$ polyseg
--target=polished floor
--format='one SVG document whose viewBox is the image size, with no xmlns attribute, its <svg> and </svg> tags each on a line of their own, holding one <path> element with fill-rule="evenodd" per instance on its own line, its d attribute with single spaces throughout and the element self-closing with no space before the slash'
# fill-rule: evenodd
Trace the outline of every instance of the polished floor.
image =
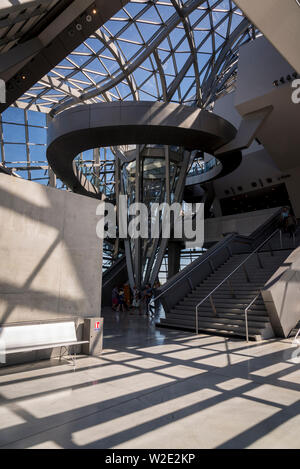
<svg viewBox="0 0 300 469">
<path fill-rule="evenodd" d="M 105 320 L 104 352 L 101 358 L 79 357 L 75 373 L 69 364 L 49 361 L 0 369 L 0 448 L 169 448 L 300 448 L 300 346 L 293 345 L 291 339 L 247 344 L 243 341 L 155 328 L 154 320 L 125 313 L 118 314 L 108 310 L 104 312 Z"/>
</svg>

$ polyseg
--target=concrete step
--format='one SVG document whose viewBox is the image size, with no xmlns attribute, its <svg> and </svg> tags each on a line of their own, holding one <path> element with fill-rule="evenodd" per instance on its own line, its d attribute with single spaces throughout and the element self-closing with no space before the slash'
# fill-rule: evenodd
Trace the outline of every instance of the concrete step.
<svg viewBox="0 0 300 469">
<path fill-rule="evenodd" d="M 239 296 L 235 295 L 234 297 L 230 294 L 223 297 L 217 296 L 213 293 L 213 300 L 215 303 L 220 305 L 224 304 L 240 304 L 247 305 L 249 304 L 248 297 Z M 185 304 L 198 303 L 206 298 L 206 296 L 204 295 L 198 294 L 200 295 L 191 295 L 186 297 L 178 303 L 178 305 Z M 264 305 L 263 300 L 257 300 L 254 305 L 260 305 L 258 304 Z M 204 304 L 210 304 L 210 302 L 209 298 L 205 300 Z M 253 299 L 254 299 L 256 295 L 252 296 L 249 297 Z"/>
<path fill-rule="evenodd" d="M 213 283 L 209 284 L 204 284 L 200 287 L 195 288 L 196 293 L 198 291 L 209 290 L 211 291 L 219 287 L 218 289 L 228 290 L 233 289 L 233 291 L 241 289 L 248 289 L 250 288 L 258 290 L 263 288 L 266 282 L 262 282 L 258 283 L 259 282 L 253 283 L 255 282 L 248 283 L 244 282 L 239 284 L 231 282 L 229 287 L 227 282 L 223 284 L 222 285 Z"/>
<path fill-rule="evenodd" d="M 246 334 L 242 331 L 234 331 L 218 329 L 208 328 L 202 328 L 198 327 L 198 332 L 217 336 L 227 337 L 231 337 L 245 340 Z M 189 325 L 180 325 L 166 322 L 162 323 L 161 322 L 156 324 L 157 327 L 186 331 L 195 332 L 195 326 Z M 262 340 L 262 336 L 259 334 L 249 334 L 249 340 L 258 342 Z"/>
<path fill-rule="evenodd" d="M 243 295 L 247 297 L 251 297 L 253 298 L 259 293 L 259 289 L 255 288 L 248 288 L 242 287 L 244 288 L 240 288 L 236 294 L 237 297 L 241 297 Z M 213 296 L 222 297 L 222 295 L 225 295 L 225 297 L 229 297 L 228 296 L 232 298 L 232 294 L 230 290 L 227 288 L 228 289 L 222 288 L 218 288 L 220 289 L 215 290 L 213 294 Z M 209 295 L 213 292 L 213 289 L 208 289 L 204 288 L 195 292 L 195 297 L 200 297 L 204 298 Z"/>
<path fill-rule="evenodd" d="M 227 297 L 221 298 L 220 298 L 213 296 L 214 302 L 216 304 L 224 305 L 233 304 L 248 305 L 250 301 L 247 301 L 247 297 L 244 301 L 243 297 L 238 297 L 237 294 L 234 298 L 230 293 Z M 190 295 L 185 297 L 184 299 L 179 302 L 179 304 L 182 304 L 182 302 L 188 302 L 186 303 L 195 302 L 199 302 L 201 299 L 201 295 L 197 295 L 190 294 Z M 256 306 L 260 305 L 264 305 L 264 301 L 259 297 L 254 304 Z M 210 304 L 209 299 L 207 299 L 204 304 Z"/>
<path fill-rule="evenodd" d="M 211 324 L 214 328 L 217 325 L 223 325 L 233 327 L 245 327 L 245 318 L 238 318 L 234 316 L 230 317 L 221 316 L 212 316 L 198 315 L 198 323 L 203 325 L 204 323 Z M 268 320 L 263 321 L 259 320 L 255 320 L 252 318 L 248 320 L 248 328 L 249 328 L 261 331 L 263 329 L 269 324 Z M 175 315 L 168 315 L 167 319 L 169 320 L 171 319 L 181 323 L 186 321 L 191 322 L 195 322 L 196 318 L 195 316 L 185 316 L 179 317 Z"/>
<path fill-rule="evenodd" d="M 214 304 L 217 309 L 223 309 L 227 311 L 234 308 L 240 310 L 244 311 L 251 302 L 235 303 L 226 303 L 223 301 L 218 302 L 214 301 Z M 198 304 L 202 301 L 198 299 L 190 302 L 183 302 L 176 305 L 175 308 L 180 309 L 195 309 Z M 265 304 L 255 304 L 251 306 L 250 311 L 266 311 Z M 206 301 L 200 305 L 198 309 L 211 309 L 211 303 Z"/>
<path fill-rule="evenodd" d="M 195 313 L 196 305 L 208 296 L 215 288 L 219 287 L 213 295 L 214 303 L 217 310 L 217 317 L 213 312 L 208 298 L 199 307 L 199 331 L 220 335 L 245 337 L 245 323 L 244 310 L 255 297 L 289 254 L 289 251 L 274 251 L 274 257 L 268 251 L 259 254 L 263 269 L 259 265 L 257 256 L 250 257 L 245 266 L 251 282 L 247 281 L 246 275 L 242 267 L 232 275 L 232 272 L 250 255 L 246 253 L 234 255 L 202 281 L 190 292 L 168 313 L 166 318 L 161 320 L 161 326 L 190 330 L 195 330 Z M 248 312 L 249 337 L 257 341 L 270 334 L 270 321 L 263 300 L 259 297 Z M 234 298 L 227 283 L 218 286 L 230 275 L 230 282 L 235 294 Z"/>
<path fill-rule="evenodd" d="M 167 317 L 169 318 L 186 319 L 192 319 L 196 317 L 195 311 L 187 311 L 171 310 Z M 235 320 L 244 321 L 244 314 L 237 312 L 225 312 L 221 310 L 217 315 L 218 318 L 223 319 L 229 319 L 235 322 Z M 259 315 L 254 313 L 248 312 L 248 321 L 249 323 L 253 322 L 261 324 L 269 324 L 269 319 L 268 315 L 264 314 L 265 315 Z M 198 318 L 207 318 L 216 319 L 216 317 L 210 310 L 209 312 L 199 311 L 198 314 Z"/>
<path fill-rule="evenodd" d="M 243 300 L 243 298 L 234 297 L 230 296 L 226 298 L 218 298 L 213 296 L 213 300 L 216 305 L 246 305 L 246 306 L 250 303 L 246 300 Z M 186 297 L 178 303 L 178 305 L 199 303 L 201 300 L 205 298 L 200 295 L 198 296 L 194 295 L 196 296 L 192 296 Z M 256 306 L 260 305 L 264 305 L 263 301 L 261 300 L 257 300 L 254 305 Z M 204 303 L 204 305 L 206 304 L 210 304 L 210 300 L 206 299 Z"/>
<path fill-rule="evenodd" d="M 228 285 L 228 280 L 233 285 L 241 285 L 250 284 L 255 285 L 255 284 L 259 286 L 264 285 L 273 274 L 269 275 L 271 276 L 262 277 L 256 276 L 249 276 L 249 282 L 247 279 L 240 276 L 239 277 L 235 279 L 231 277 L 221 276 L 223 277 L 218 278 L 214 278 L 214 277 L 205 281 L 194 286 L 194 288 L 201 288 L 205 286 L 207 287 L 214 286 L 224 285 Z"/>
<path fill-rule="evenodd" d="M 246 330 L 245 327 L 225 324 L 217 323 L 210 323 L 201 321 L 198 324 L 199 333 L 200 331 L 212 334 L 219 334 L 227 336 L 235 336 L 245 338 L 246 334 Z M 195 322 L 187 321 L 182 321 L 179 325 L 176 320 L 169 319 L 165 319 L 160 321 L 160 325 L 166 327 L 170 326 L 175 328 L 191 330 L 195 331 Z M 249 328 L 249 338 L 258 341 L 262 339 L 261 331 L 258 329 Z"/>
<path fill-rule="evenodd" d="M 252 292 L 240 294 L 236 294 L 236 300 L 238 301 L 242 301 L 248 304 L 253 300 L 258 293 L 256 290 L 253 294 Z M 215 300 L 224 301 L 231 300 L 233 296 L 229 293 L 227 294 L 226 292 L 222 293 L 216 291 L 213 295 L 214 302 Z M 198 302 L 207 297 L 209 293 L 201 293 L 203 294 L 198 294 L 193 296 L 192 299 Z M 205 301 L 209 301 L 209 298 L 208 300 Z M 183 301 L 185 300 L 180 300 Z"/>
<path fill-rule="evenodd" d="M 197 292 L 206 290 L 211 291 L 217 288 L 218 286 L 218 290 L 228 290 L 230 286 L 226 283 L 224 283 L 220 285 L 220 283 L 217 283 L 215 284 L 208 285 L 204 284 L 195 288 L 196 289 L 192 290 Z M 237 287 L 243 290 L 254 289 L 259 289 L 264 287 L 265 283 L 265 282 L 254 283 L 250 282 L 245 282 Z"/>
<path fill-rule="evenodd" d="M 228 312 L 231 311 L 245 311 L 245 309 L 248 305 L 249 303 L 247 304 L 235 304 L 229 305 L 215 304 L 217 311 L 220 309 Z M 181 311 L 184 310 L 195 310 L 197 305 L 199 302 L 198 303 L 194 303 L 180 304 L 175 306 L 175 309 L 177 309 Z M 260 305 L 256 306 L 251 306 L 250 311 L 255 311 L 261 313 L 266 313 L 266 309 L 263 306 Z M 211 305 L 209 304 L 204 304 L 204 303 L 198 307 L 199 312 L 200 311 L 211 311 Z"/>
<path fill-rule="evenodd" d="M 238 275 L 232 275 L 230 278 L 229 276 L 230 274 L 219 275 L 211 276 L 212 277 L 207 278 L 202 282 L 199 285 L 213 282 L 217 284 L 229 277 L 230 281 L 234 282 L 241 283 L 247 282 L 247 279 L 243 271 L 243 273 L 239 273 Z M 253 282 L 259 282 L 263 281 L 273 275 L 273 273 L 278 269 L 276 268 L 266 273 L 253 272 L 249 271 L 248 274 L 250 280 L 253 279 Z"/>
<path fill-rule="evenodd" d="M 211 318 L 198 318 L 198 326 L 202 328 L 208 328 L 230 330 L 241 330 L 244 332 L 246 331 L 245 322 L 239 321 L 239 324 L 235 321 L 226 321 L 221 318 L 216 319 L 212 320 L 208 320 Z M 249 324 L 248 331 L 252 334 L 260 334 L 263 328 L 260 323 L 257 327 Z M 187 325 L 195 326 L 195 318 L 191 319 L 187 318 L 181 320 L 180 323 L 184 323 Z M 178 319 L 170 317 L 160 320 L 163 322 L 167 321 L 168 322 L 178 323 Z"/>
</svg>

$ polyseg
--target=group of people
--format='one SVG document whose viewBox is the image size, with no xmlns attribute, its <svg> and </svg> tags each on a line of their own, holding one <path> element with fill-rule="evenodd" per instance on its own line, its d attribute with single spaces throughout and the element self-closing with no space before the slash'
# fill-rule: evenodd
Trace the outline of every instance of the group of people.
<svg viewBox="0 0 300 469">
<path fill-rule="evenodd" d="M 295 233 L 296 233 L 297 225 L 297 220 L 293 214 L 292 215 L 290 207 L 286 207 L 288 206 L 282 208 L 281 215 L 280 228 L 281 228 L 283 232 L 289 233 L 291 238 L 292 238 Z"/>
<path fill-rule="evenodd" d="M 116 285 L 112 291 L 112 309 L 119 312 L 120 310 L 123 312 L 133 309 L 137 311 L 141 314 L 144 312 L 148 315 L 154 313 L 157 306 L 157 301 L 153 309 L 151 305 L 151 300 L 156 294 L 157 289 L 160 287 L 160 283 L 158 279 L 152 288 L 150 284 L 146 284 L 144 288 L 140 290 L 135 284 L 132 290 L 128 284 L 117 286 Z"/>
</svg>

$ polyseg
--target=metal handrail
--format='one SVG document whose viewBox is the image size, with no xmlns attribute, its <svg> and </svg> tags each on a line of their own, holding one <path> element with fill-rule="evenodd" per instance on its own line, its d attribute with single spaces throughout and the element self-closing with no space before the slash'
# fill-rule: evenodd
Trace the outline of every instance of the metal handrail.
<svg viewBox="0 0 300 469">
<path fill-rule="evenodd" d="M 246 341 L 249 342 L 248 324 L 248 311 L 250 308 L 255 302 L 259 297 L 261 295 L 261 291 L 260 291 L 246 308 L 245 311 L 245 319 L 246 337 Z"/>
<path fill-rule="evenodd" d="M 186 272 L 183 276 L 181 276 L 173 283 L 166 289 L 156 297 L 153 299 L 155 300 L 159 298 L 164 295 L 167 291 L 174 287 L 178 282 L 183 280 L 189 277 L 190 273 L 194 271 L 197 268 L 222 249 L 226 248 L 227 244 L 234 238 L 236 237 L 236 234 L 231 234 L 227 236 L 221 241 L 222 244 L 217 248 L 213 250 L 209 254 L 205 254 L 200 257 L 205 256 L 205 258 L 203 259 L 192 268 Z M 250 240 L 249 243 L 250 245 Z"/>
<path fill-rule="evenodd" d="M 249 236 L 239 235 L 241 234 L 230 234 L 220 241 L 220 246 L 216 248 L 211 248 L 211 252 L 208 254 L 202 255 L 203 259 L 192 268 L 183 275 L 179 276 L 179 278 L 167 288 L 158 295 L 154 300 L 158 299 L 162 296 L 179 282 L 185 279 L 188 279 L 191 273 L 192 272 L 199 267 L 211 257 L 221 250 L 225 248 L 234 238 L 239 239 L 244 239 L 247 245 L 252 243 L 256 238 L 255 234 L 265 226 L 269 225 L 271 223 L 276 220 L 276 218 L 280 213 L 282 208 L 279 208 L 278 211 L 273 214 L 271 218 L 268 219 L 258 228 Z"/>
<path fill-rule="evenodd" d="M 240 268 L 244 266 L 247 261 L 255 254 L 271 239 L 279 232 L 280 232 L 280 229 L 276 229 L 269 237 L 254 250 L 252 252 L 249 256 L 246 257 L 243 262 L 238 265 L 228 276 L 219 283 L 217 287 L 216 287 L 203 299 L 196 306 L 195 322 L 196 324 L 196 334 L 198 334 L 198 309 L 206 300 L 210 299 L 213 308 L 212 296 L 226 281 L 228 282 L 232 275 L 234 275 Z"/>
</svg>

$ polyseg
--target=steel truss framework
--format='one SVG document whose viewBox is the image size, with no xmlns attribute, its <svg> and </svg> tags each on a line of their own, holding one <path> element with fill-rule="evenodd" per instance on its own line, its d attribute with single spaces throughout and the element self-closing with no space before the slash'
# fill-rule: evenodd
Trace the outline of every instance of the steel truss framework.
<svg viewBox="0 0 300 469">
<path fill-rule="evenodd" d="M 238 50 L 241 45 L 256 38 L 259 33 L 231 0 L 132 0 L 22 96 L 14 105 L 19 114 L 17 120 L 8 117 L 11 110 L 5 112 L 0 120 L 1 149 L 1 164 L 14 170 L 22 177 L 61 188 L 65 188 L 53 175 L 46 160 L 46 137 L 47 121 L 43 115 L 33 111 L 37 110 L 53 115 L 71 106 L 83 103 L 93 103 L 120 100 L 138 100 L 174 102 L 210 109 L 219 96 L 233 90 L 238 62 Z M 115 149 L 97 149 L 79 155 L 76 162 L 93 183 L 109 196 L 114 193 L 115 160 Z M 191 171 L 202 170 L 202 159 L 194 161 Z M 16 130 L 18 125 L 18 140 L 13 137 Z"/>
<path fill-rule="evenodd" d="M 147 100 L 170 101 L 194 105 L 205 108 L 209 108 L 220 94 L 230 91 L 234 85 L 240 45 L 255 38 L 258 33 L 237 7 L 232 0 L 132 0 L 102 27 L 22 96 L 15 104 L 24 115 L 20 120 L 24 127 L 24 135 L 20 141 L 16 142 L 2 128 L 9 129 L 5 113 L 0 124 L 1 140 L 1 157 L 2 163 L 18 168 L 18 172 L 29 179 L 35 179 L 46 184 L 49 173 L 45 155 L 46 137 L 32 139 L 32 128 L 27 115 L 38 109 L 54 114 L 67 107 L 84 102 L 88 103 L 95 102 L 121 100 Z M 78 163 L 94 184 L 102 187 L 109 186 L 105 190 L 109 195 L 113 189 L 113 154 L 106 151 L 100 151 L 100 161 L 97 155 L 79 155 Z M 47 123 L 39 124 L 35 118 L 35 126 L 47 129 Z M 12 152 L 13 144 L 17 150 L 13 159 Z M 107 153 L 111 159 L 108 163 Z"/>
<path fill-rule="evenodd" d="M 206 108 L 215 101 L 217 95 L 232 88 L 238 61 L 238 50 L 240 45 L 256 37 L 257 32 L 237 7 L 232 0 L 134 0 L 129 3 L 42 79 L 20 98 L 17 104 L 23 107 L 50 110 L 54 114 L 70 106 L 83 102 L 87 103 L 118 100 L 153 100 L 195 104 Z"/>
</svg>

